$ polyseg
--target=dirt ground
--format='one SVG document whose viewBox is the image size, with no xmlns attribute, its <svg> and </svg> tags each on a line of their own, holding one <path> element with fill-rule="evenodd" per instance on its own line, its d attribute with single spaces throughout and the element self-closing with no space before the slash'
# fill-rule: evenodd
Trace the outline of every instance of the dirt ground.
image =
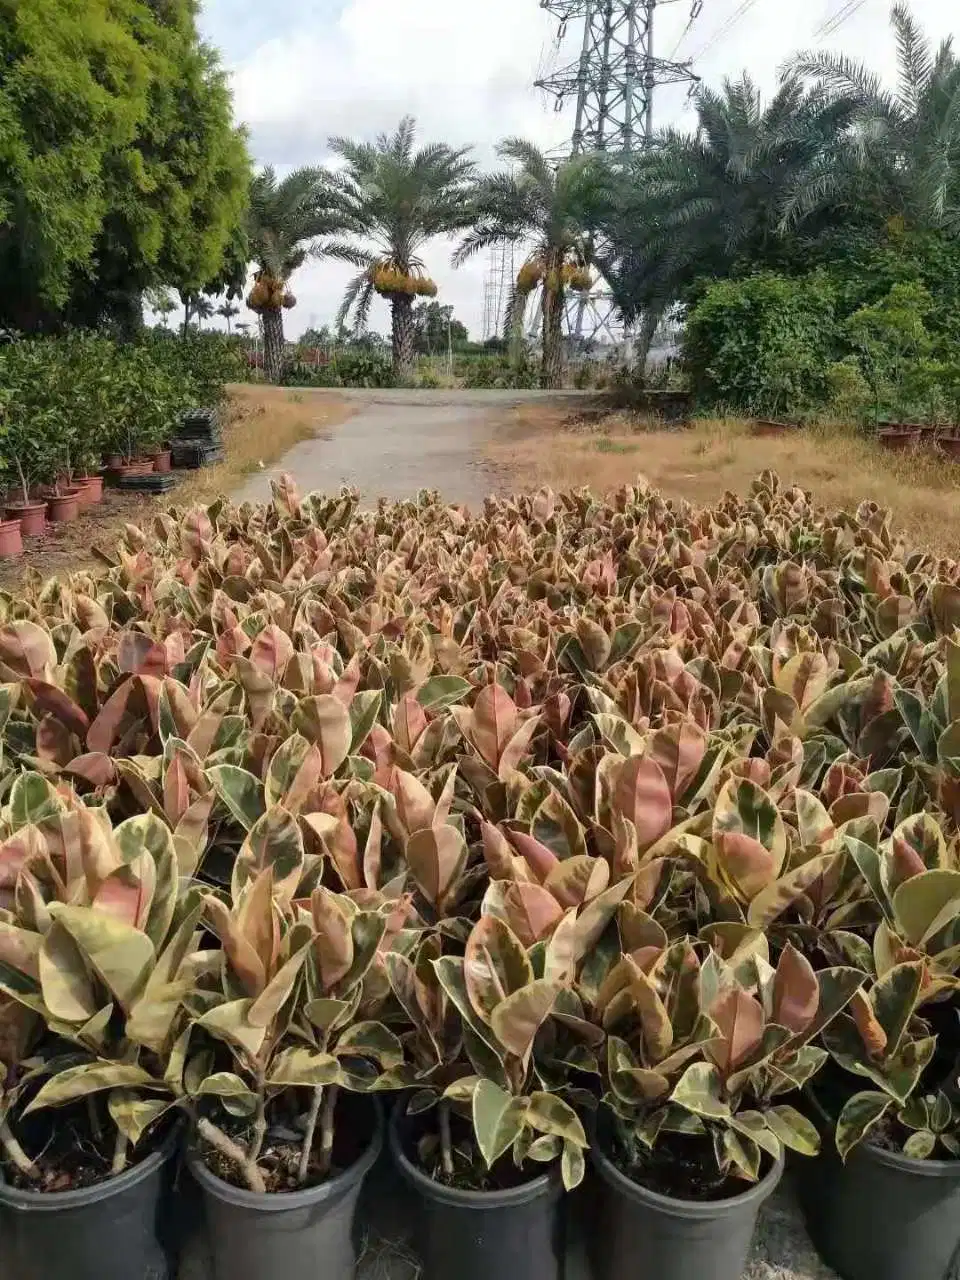
<svg viewBox="0 0 960 1280">
<path fill-rule="evenodd" d="M 840 428 L 809 428 L 786 440 L 753 436 L 750 424 L 737 420 L 697 422 L 687 430 L 652 430 L 649 423 L 631 415 L 609 415 L 601 419 L 537 404 L 512 409 L 488 447 L 488 458 L 508 488 L 535 488 L 545 484 L 555 489 L 588 486 L 603 492 L 643 476 L 668 497 L 684 498 L 696 504 L 713 503 L 728 489 L 742 494 L 762 469 L 774 469 L 786 483 L 799 485 L 813 493 L 815 501 L 826 507 L 852 509 L 868 498 L 892 510 L 894 526 L 903 531 L 911 544 L 951 558 L 960 558 L 960 466 L 927 449 L 910 454 L 887 453 L 872 440 Z"/>
</svg>

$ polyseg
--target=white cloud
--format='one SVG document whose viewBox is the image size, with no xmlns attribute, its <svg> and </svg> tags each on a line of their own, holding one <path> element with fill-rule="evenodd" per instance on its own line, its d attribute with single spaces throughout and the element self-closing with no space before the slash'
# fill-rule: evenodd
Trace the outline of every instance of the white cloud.
<svg viewBox="0 0 960 1280">
<path fill-rule="evenodd" d="M 207 0 L 203 14 L 208 37 L 231 53 L 243 46 L 232 71 L 238 117 L 249 125 L 256 161 L 289 166 L 322 161 L 331 134 L 365 137 L 392 130 L 405 112 L 417 116 L 424 139 L 476 144 L 478 157 L 485 166 L 493 162 L 495 142 L 509 134 L 521 134 L 549 147 L 561 145 L 570 134 L 570 111 L 558 116 L 544 95 L 532 87 L 539 70 L 574 61 L 579 51 L 574 23 L 559 55 L 553 48 L 557 22 L 533 0 L 348 0 L 333 17 L 329 0 L 275 0 L 271 10 L 255 10 L 280 33 L 257 44 L 249 20 L 250 0 Z M 766 93 L 774 89 L 779 66 L 794 50 L 812 45 L 817 27 L 844 8 L 847 0 L 755 0 L 749 11 L 696 60 L 696 71 L 710 83 L 747 68 Z M 859 9 L 822 47 L 842 48 L 892 78 L 896 66 L 886 0 L 864 0 Z M 295 278 L 299 305 L 289 316 L 292 331 L 333 320 L 350 269 L 322 262 L 307 265 Z M 480 325 L 485 262 L 481 259 L 455 273 L 449 266 L 449 246 L 440 240 L 429 255 L 429 265 L 443 296 L 477 335 Z M 680 46 L 677 57 L 697 55 L 742 5 L 742 0 L 705 0 L 701 16 Z M 669 56 L 685 27 L 690 7 L 685 0 L 658 6 L 657 52 Z M 944 38 L 955 21 L 955 0 L 914 0 L 914 12 L 932 39 Z M 658 123 L 679 123 L 690 120 L 684 88 L 663 89 L 657 103 Z M 371 323 L 383 332 L 389 326 L 386 307 L 378 302 Z M 232 23 L 244 24 L 240 43 Z"/>
</svg>

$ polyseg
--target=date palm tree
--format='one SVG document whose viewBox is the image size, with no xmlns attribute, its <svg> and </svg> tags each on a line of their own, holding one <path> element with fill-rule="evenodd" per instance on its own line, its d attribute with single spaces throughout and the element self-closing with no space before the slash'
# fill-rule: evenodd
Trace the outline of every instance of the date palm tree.
<svg viewBox="0 0 960 1280">
<path fill-rule="evenodd" d="M 247 298 L 247 305 L 261 316 L 264 336 L 264 366 L 268 380 L 278 383 L 282 374 L 284 349 L 283 310 L 295 306 L 296 299 L 289 286 L 292 275 L 312 256 L 323 256 L 326 250 L 321 238 L 340 231 L 342 225 L 325 171 L 315 167 L 299 168 L 280 181 L 270 165 L 253 177 L 251 184 L 248 231 L 251 257 L 256 266 L 253 286 Z"/>
<path fill-rule="evenodd" d="M 592 231 L 613 194 L 613 173 L 600 157 L 576 157 L 555 165 L 532 142 L 510 137 L 498 147 L 499 154 L 516 168 L 486 176 L 478 184 L 474 196 L 472 225 L 453 256 L 458 266 L 480 251 L 500 243 L 523 244 L 529 251 L 515 283 L 506 321 L 508 331 L 520 325 L 531 295 L 538 289 L 542 292 L 542 349 L 541 384 L 547 389 L 561 386 L 563 367 L 563 320 L 568 289 L 586 290 L 591 286 Z"/>
<path fill-rule="evenodd" d="M 820 51 L 800 53 L 789 63 L 788 74 L 812 80 L 815 92 L 848 121 L 828 148 L 796 178 L 784 208 L 785 223 L 792 226 L 827 205 L 840 210 L 869 211 L 878 222 L 897 218 L 916 228 L 956 230 L 960 225 L 960 65 L 949 38 L 936 49 L 928 42 L 905 2 L 894 4 L 890 15 L 897 48 L 898 87 L 888 90 L 880 76 L 847 55 Z"/>
<path fill-rule="evenodd" d="M 345 229 L 362 242 L 358 249 L 349 244 L 333 246 L 329 252 L 357 263 L 361 270 L 348 286 L 338 315 L 338 326 L 345 324 L 352 313 L 355 332 L 364 330 L 375 293 L 387 299 L 391 309 L 393 372 L 403 381 L 412 375 L 415 353 L 414 299 L 418 296 L 435 297 L 437 288 L 427 274 L 420 252 L 433 237 L 464 228 L 469 220 L 468 193 L 475 167 L 467 148 L 455 148 L 442 144 L 428 144 L 417 151 L 415 119 L 406 116 L 392 135 L 382 134 L 372 144 L 339 137 L 331 139 L 331 148 L 344 164 L 332 177 Z"/>
</svg>

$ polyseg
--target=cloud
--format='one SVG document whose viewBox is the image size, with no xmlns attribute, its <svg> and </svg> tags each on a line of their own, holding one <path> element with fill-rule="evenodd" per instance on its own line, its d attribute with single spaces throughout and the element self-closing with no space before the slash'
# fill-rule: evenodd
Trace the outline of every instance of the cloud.
<svg viewBox="0 0 960 1280">
<path fill-rule="evenodd" d="M 549 148 L 561 146 L 572 132 L 571 107 L 558 116 L 543 93 L 532 88 L 539 72 L 575 61 L 579 51 L 575 22 L 561 51 L 554 50 L 557 22 L 534 0 L 278 0 L 269 5 L 251 5 L 248 0 L 206 0 L 201 17 L 207 38 L 222 48 L 231 70 L 238 118 L 248 124 L 256 162 L 288 167 L 322 161 L 328 154 L 327 139 L 336 134 L 370 138 L 394 128 L 403 114 L 416 115 L 424 139 L 476 144 L 479 161 L 493 165 L 496 141 L 511 133 L 526 136 Z M 847 0 L 757 0 L 736 24 L 725 27 L 743 0 L 706 0 L 701 17 L 679 45 L 678 58 L 696 56 L 696 70 L 711 84 L 746 67 L 765 93 L 773 91 L 780 65 L 796 49 L 813 45 L 815 30 Z M 893 80 L 896 56 L 888 26 L 888 0 L 864 0 L 859 10 L 819 47 L 845 49 Z M 300 305 L 288 316 L 292 333 L 333 319 L 350 269 L 321 261 L 301 269 L 294 284 Z M 442 294 L 477 336 L 482 315 L 485 260 L 479 259 L 455 273 L 449 266 L 450 245 L 439 240 L 427 257 Z M 683 0 L 657 7 L 657 49 L 669 57 L 686 27 L 690 6 Z M 932 39 L 944 38 L 955 21 L 955 0 L 918 0 L 914 11 Z M 691 116 L 684 86 L 664 88 L 657 101 L 658 123 L 688 124 Z M 388 328 L 387 306 L 377 302 L 371 324 L 382 332 Z"/>
</svg>

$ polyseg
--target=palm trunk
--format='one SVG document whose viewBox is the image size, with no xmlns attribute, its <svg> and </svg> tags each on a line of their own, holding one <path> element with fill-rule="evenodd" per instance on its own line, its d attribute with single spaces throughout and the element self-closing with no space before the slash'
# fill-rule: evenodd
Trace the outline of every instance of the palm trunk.
<svg viewBox="0 0 960 1280">
<path fill-rule="evenodd" d="M 413 376 L 415 351 L 415 327 L 413 315 L 413 298 L 406 294 L 393 295 L 391 302 L 392 314 L 392 353 L 394 373 L 398 381 L 403 382 L 411 380 Z"/>
<path fill-rule="evenodd" d="M 635 353 L 635 370 L 642 377 L 646 377 L 648 359 L 654 336 L 662 314 L 659 309 L 650 308 L 643 312 Z"/>
<path fill-rule="evenodd" d="M 543 344 L 541 374 L 541 388 L 552 390 L 561 388 L 563 372 L 563 339 L 562 326 L 564 310 L 564 293 L 561 285 L 554 289 L 547 285 L 544 290 L 543 311 Z"/>
<path fill-rule="evenodd" d="M 264 367 L 267 380 L 275 384 L 279 384 L 283 371 L 284 341 L 282 311 L 277 308 L 267 308 L 262 311 L 264 342 Z"/>
</svg>

